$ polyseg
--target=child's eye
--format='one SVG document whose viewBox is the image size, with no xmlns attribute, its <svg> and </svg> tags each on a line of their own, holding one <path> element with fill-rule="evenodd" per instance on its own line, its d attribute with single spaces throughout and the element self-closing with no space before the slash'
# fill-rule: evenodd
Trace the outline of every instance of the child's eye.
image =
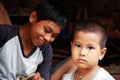
<svg viewBox="0 0 120 80">
<path fill-rule="evenodd" d="M 48 26 L 44 25 L 44 32 L 47 33 L 51 33 L 51 30 Z"/>
<path fill-rule="evenodd" d="M 91 49 L 89 50 L 94 49 L 95 49 L 95 48 L 91 46 L 87 48 Z"/>
<path fill-rule="evenodd" d="M 76 47 L 81 47 L 80 44 L 75 44 Z"/>
<path fill-rule="evenodd" d="M 51 33 L 49 32 L 51 31 L 46 28 L 44 28 L 44 32 L 47 33 Z"/>
</svg>

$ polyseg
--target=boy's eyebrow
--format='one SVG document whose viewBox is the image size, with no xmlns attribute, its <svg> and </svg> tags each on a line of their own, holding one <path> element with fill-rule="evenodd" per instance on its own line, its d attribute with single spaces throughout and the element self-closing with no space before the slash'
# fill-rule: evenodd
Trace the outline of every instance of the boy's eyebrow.
<svg viewBox="0 0 120 80">
<path fill-rule="evenodd" d="M 54 32 L 54 31 L 50 26 L 46 25 L 44 25 L 44 27 L 49 29 L 51 31 L 49 32 Z M 60 33 L 53 33 L 57 35 Z"/>
<path fill-rule="evenodd" d="M 44 28 L 49 29 L 50 32 L 53 32 L 53 29 L 49 28 L 51 27 L 47 25 L 44 25 Z"/>
</svg>

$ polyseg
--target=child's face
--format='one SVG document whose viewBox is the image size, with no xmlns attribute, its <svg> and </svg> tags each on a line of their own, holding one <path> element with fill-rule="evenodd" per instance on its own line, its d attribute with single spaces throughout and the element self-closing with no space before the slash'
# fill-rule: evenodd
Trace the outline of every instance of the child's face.
<svg viewBox="0 0 120 80">
<path fill-rule="evenodd" d="M 32 23 L 31 27 L 30 36 L 34 45 L 37 46 L 43 45 L 44 44 L 53 42 L 56 37 L 57 35 L 58 37 L 58 33 L 59 34 L 61 30 L 60 26 L 53 22 L 48 20 L 44 20 L 42 21 L 37 22 L 33 23 Z"/>
<path fill-rule="evenodd" d="M 93 33 L 89 32 L 78 31 L 77 33 L 76 31 L 73 42 L 71 42 L 71 46 L 72 58 L 74 62 L 77 66 L 78 67 L 81 69 L 90 69 L 98 65 L 98 61 L 102 59 L 106 51 L 106 48 L 101 49 L 100 47 L 100 43 L 101 35 L 97 33 Z"/>
<path fill-rule="evenodd" d="M 44 45 L 44 44 L 53 42 L 56 37 L 57 35 L 58 37 L 59 32 L 60 34 L 61 28 L 61 27 L 54 22 L 49 20 L 47 20 L 37 21 L 38 15 L 37 17 L 37 12 L 36 11 L 32 11 L 32 13 L 31 13 L 29 18 L 30 26 L 30 38 L 34 46 L 39 46 Z"/>
</svg>

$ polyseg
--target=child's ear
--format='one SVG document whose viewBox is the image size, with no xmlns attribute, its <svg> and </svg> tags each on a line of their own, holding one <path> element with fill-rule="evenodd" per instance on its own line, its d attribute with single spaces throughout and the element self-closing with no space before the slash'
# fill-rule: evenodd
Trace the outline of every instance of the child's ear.
<svg viewBox="0 0 120 80">
<path fill-rule="evenodd" d="M 72 41 L 70 43 L 72 46 Z"/>
<path fill-rule="evenodd" d="M 102 60 L 105 55 L 105 54 L 107 50 L 107 48 L 103 48 L 103 50 L 102 48 L 99 56 L 99 60 Z"/>
<path fill-rule="evenodd" d="M 71 49 L 72 51 L 72 46 L 73 42 L 71 40 L 70 45 L 71 45 Z"/>
<path fill-rule="evenodd" d="M 37 12 L 36 11 L 32 11 L 29 18 L 30 23 L 33 23 L 37 21 L 38 15 L 37 17 Z"/>
</svg>

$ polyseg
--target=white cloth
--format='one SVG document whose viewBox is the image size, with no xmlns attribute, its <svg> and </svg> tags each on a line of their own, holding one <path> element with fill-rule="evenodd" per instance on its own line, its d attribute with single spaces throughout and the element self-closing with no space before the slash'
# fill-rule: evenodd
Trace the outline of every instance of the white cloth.
<svg viewBox="0 0 120 80">
<path fill-rule="evenodd" d="M 95 76 L 94 74 L 91 80 L 115 80 L 105 69 L 101 68 L 96 72 Z M 74 80 L 74 75 L 76 71 L 75 69 L 74 71 L 69 74 L 64 74 L 62 78 L 62 80 Z"/>
</svg>

